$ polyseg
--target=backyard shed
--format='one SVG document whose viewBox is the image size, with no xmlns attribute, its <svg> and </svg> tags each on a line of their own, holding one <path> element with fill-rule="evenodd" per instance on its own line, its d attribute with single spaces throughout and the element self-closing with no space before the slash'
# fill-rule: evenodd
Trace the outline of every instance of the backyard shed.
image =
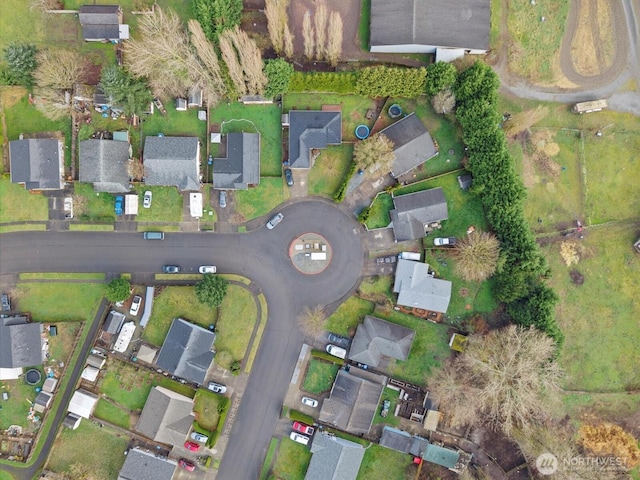
<svg viewBox="0 0 640 480">
<path fill-rule="evenodd" d="M 69 412 L 86 419 L 90 418 L 98 402 L 98 396 L 83 389 L 78 389 L 73 395 L 69 404 L 68 410 Z"/>
</svg>

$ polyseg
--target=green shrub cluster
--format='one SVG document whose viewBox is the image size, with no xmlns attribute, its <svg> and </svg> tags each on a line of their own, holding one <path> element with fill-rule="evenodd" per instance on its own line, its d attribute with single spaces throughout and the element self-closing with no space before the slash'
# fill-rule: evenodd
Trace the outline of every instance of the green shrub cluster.
<svg viewBox="0 0 640 480">
<path fill-rule="evenodd" d="M 207 38 L 211 41 L 217 43 L 218 37 L 224 30 L 231 29 L 240 25 L 243 4 L 242 0 L 194 0 L 192 6 L 193 12 L 195 17 L 199 22 Z"/>
<path fill-rule="evenodd" d="M 349 94 L 354 92 L 356 88 L 357 74 L 352 72 L 311 72 L 307 73 L 303 72 L 293 72 L 289 86 L 289 91 L 294 92 L 326 92 L 342 94 Z"/>
<path fill-rule="evenodd" d="M 312 349 L 311 353 L 312 357 L 328 361 L 328 362 L 340 365 L 342 365 L 345 363 L 344 360 L 334 356 L 323 350 L 316 349 Z"/>
<path fill-rule="evenodd" d="M 495 293 L 498 300 L 505 303 L 507 313 L 515 323 L 525 326 L 533 325 L 546 333 L 560 345 L 563 341 L 563 336 L 553 317 L 553 311 L 557 296 L 543 281 L 549 274 L 548 266 L 525 219 L 523 207 L 526 194 L 524 187 L 514 168 L 513 160 L 508 152 L 504 133 L 499 126 L 501 118 L 497 110 L 497 95 L 499 80 L 491 68 L 477 61 L 473 66 L 460 74 L 454 89 L 458 103 L 456 116 L 463 130 L 463 139 L 468 148 L 469 169 L 474 177 L 473 191 L 479 195 L 489 222 L 500 241 L 505 264 L 495 277 Z"/>
<path fill-rule="evenodd" d="M 313 425 L 315 422 L 314 418 L 297 410 L 291 409 L 288 414 L 289 418 L 294 421 L 298 421 L 304 423 L 308 425 Z"/>
<path fill-rule="evenodd" d="M 349 182 L 351 178 L 357 170 L 357 165 L 355 162 L 351 162 L 349 170 L 343 179 L 339 187 L 335 193 L 334 192 L 333 198 L 336 203 L 340 203 L 344 200 Z"/>
<path fill-rule="evenodd" d="M 364 225 L 367 221 L 370 215 L 370 207 L 366 207 L 359 213 L 358 217 L 358 221 Z"/>
<path fill-rule="evenodd" d="M 363 96 L 378 98 L 379 97 L 396 97 L 413 98 L 425 94 L 426 77 L 427 73 L 426 68 L 403 68 L 393 67 L 378 66 L 365 68 L 359 73 L 355 92 Z"/>
</svg>

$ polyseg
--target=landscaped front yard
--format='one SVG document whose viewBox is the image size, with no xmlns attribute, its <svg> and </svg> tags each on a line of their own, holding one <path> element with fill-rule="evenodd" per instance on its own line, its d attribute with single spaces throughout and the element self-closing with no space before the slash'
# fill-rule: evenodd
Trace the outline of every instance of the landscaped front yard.
<svg viewBox="0 0 640 480">
<path fill-rule="evenodd" d="M 104 292 L 104 285 L 100 283 L 19 283 L 16 290 L 17 304 L 21 312 L 30 313 L 33 320 L 46 321 L 88 321 L 92 320 Z"/>
<path fill-rule="evenodd" d="M 234 192 L 235 203 L 235 211 L 241 218 L 238 219 L 239 222 L 247 221 L 267 214 L 290 197 L 289 188 L 281 177 L 261 177 L 259 186 L 245 190 L 239 190 Z"/>
<path fill-rule="evenodd" d="M 305 391 L 311 394 L 318 395 L 330 391 L 339 369 L 339 365 L 321 360 L 316 358 L 312 358 L 308 365 L 302 388 Z"/>
<path fill-rule="evenodd" d="M 342 303 L 332 315 L 328 317 L 325 326 L 326 330 L 337 334 L 350 336 L 354 335 L 357 324 L 361 322 L 365 315 L 372 314 L 375 305 L 371 302 L 360 298 L 356 296 L 352 296 Z"/>
<path fill-rule="evenodd" d="M 308 447 L 295 442 L 286 437 L 281 440 L 273 470 L 274 477 L 283 480 L 298 480 L 303 479 L 311 459 L 311 454 Z"/>
<path fill-rule="evenodd" d="M 199 425 L 210 432 L 222 427 L 219 423 L 221 419 L 221 413 L 228 408 L 229 398 L 209 391 L 204 389 L 199 389 L 194 398 L 194 408 L 195 418 Z"/>
<path fill-rule="evenodd" d="M 32 194 L 21 185 L 11 183 L 10 178 L 5 176 L 0 179 L 0 223 L 19 221 L 46 221 L 48 218 L 48 200 L 44 195 L 38 194 Z"/>
<path fill-rule="evenodd" d="M 343 144 L 339 146 L 329 146 L 325 149 L 320 150 L 320 154 L 316 159 L 313 166 L 309 171 L 308 178 L 308 193 L 311 195 L 323 195 L 331 197 L 337 190 L 350 167 L 353 155 L 353 144 Z"/>
</svg>

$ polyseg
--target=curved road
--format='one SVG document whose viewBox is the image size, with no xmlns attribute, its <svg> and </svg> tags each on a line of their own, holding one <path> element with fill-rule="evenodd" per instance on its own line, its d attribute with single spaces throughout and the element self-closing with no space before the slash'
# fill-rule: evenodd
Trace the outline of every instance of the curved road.
<svg viewBox="0 0 640 480">
<path fill-rule="evenodd" d="M 359 236 L 362 227 L 327 200 L 308 200 L 283 207 L 284 220 L 272 231 L 263 227 L 253 232 L 241 234 L 167 233 L 164 241 L 144 241 L 140 233 L 65 232 L 61 233 L 25 232 L 3 234 L 0 249 L 0 274 L 27 272 L 159 272 L 162 264 L 180 264 L 184 272 L 195 271 L 201 264 L 216 264 L 220 272 L 241 274 L 250 278 L 261 287 L 269 307 L 268 323 L 239 408 L 218 474 L 221 479 L 250 479 L 257 478 L 268 444 L 274 430 L 303 339 L 295 320 L 303 306 L 325 305 L 346 298 L 358 283 L 365 255 Z M 294 269 L 288 256 L 289 243 L 304 232 L 317 232 L 324 236 L 334 249 L 330 266 L 319 275 L 307 276 Z"/>
</svg>

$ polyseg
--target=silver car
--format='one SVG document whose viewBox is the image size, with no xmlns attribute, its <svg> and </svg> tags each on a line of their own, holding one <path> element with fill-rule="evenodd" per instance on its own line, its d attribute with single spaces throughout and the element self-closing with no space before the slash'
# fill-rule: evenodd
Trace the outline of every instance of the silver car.
<svg viewBox="0 0 640 480">
<path fill-rule="evenodd" d="M 284 217 L 282 213 L 278 213 L 267 222 L 266 227 L 270 230 L 274 228 L 282 221 Z"/>
</svg>

